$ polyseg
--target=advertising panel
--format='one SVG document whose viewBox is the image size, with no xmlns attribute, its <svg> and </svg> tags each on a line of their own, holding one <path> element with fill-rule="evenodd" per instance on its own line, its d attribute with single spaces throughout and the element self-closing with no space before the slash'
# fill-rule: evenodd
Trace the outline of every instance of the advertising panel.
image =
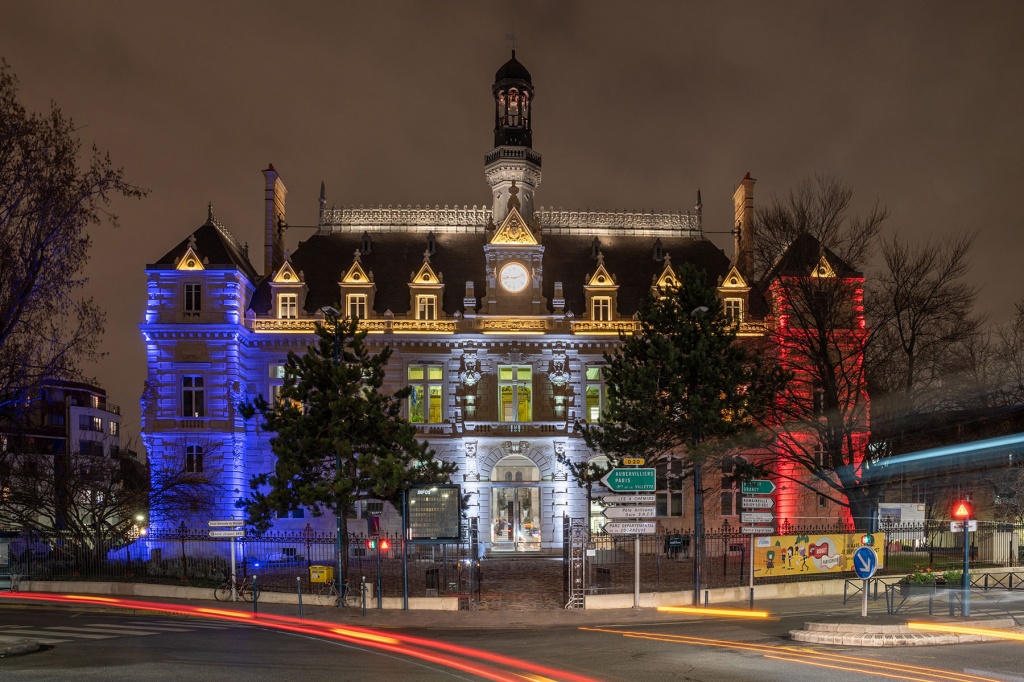
<svg viewBox="0 0 1024 682">
<path fill-rule="evenodd" d="M 873 548 L 878 555 L 880 569 L 884 552 L 884 536 L 880 533 L 872 535 L 870 544 L 863 544 L 864 534 L 837 534 L 771 536 L 754 538 L 754 577 L 759 578 L 806 573 L 837 573 L 853 571 L 853 554 L 859 547 L 866 546 Z"/>
</svg>

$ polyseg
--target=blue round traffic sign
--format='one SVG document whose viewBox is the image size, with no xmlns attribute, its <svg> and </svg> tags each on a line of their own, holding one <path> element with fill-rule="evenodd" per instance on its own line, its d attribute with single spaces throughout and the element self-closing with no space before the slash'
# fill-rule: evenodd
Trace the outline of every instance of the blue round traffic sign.
<svg viewBox="0 0 1024 682">
<path fill-rule="evenodd" d="M 858 577 L 865 580 L 871 578 L 878 568 L 878 559 L 875 550 L 869 547 L 860 547 L 855 552 L 853 556 L 853 567 L 855 572 Z"/>
</svg>

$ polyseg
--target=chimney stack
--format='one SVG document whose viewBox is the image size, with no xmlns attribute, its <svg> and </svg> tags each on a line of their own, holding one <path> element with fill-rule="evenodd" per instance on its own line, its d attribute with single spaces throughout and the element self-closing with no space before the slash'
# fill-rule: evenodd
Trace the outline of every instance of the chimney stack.
<svg viewBox="0 0 1024 682">
<path fill-rule="evenodd" d="M 277 271 L 284 263 L 284 231 L 287 226 L 285 208 L 287 189 L 273 165 L 269 164 L 268 168 L 262 171 L 266 179 L 265 204 L 265 246 L 264 275 L 269 275 Z"/>
<path fill-rule="evenodd" d="M 748 171 L 734 193 L 734 227 L 733 231 L 734 239 L 734 264 L 740 272 L 746 275 L 752 275 L 751 269 L 753 265 L 753 249 L 755 236 L 753 232 L 753 215 L 754 209 L 753 190 L 756 179 L 752 179 Z"/>
</svg>

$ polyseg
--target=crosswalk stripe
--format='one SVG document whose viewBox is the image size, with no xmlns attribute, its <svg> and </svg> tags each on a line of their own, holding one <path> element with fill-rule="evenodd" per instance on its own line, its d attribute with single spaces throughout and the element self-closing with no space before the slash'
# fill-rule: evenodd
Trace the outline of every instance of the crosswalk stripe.
<svg viewBox="0 0 1024 682">
<path fill-rule="evenodd" d="M 125 624 L 135 627 L 139 627 L 148 630 L 163 632 L 189 632 L 194 631 L 194 628 L 183 626 L 154 625 L 149 623 L 137 622 L 131 622 Z"/>
<path fill-rule="evenodd" d="M 55 628 L 42 630 L 22 629 L 7 629 L 3 630 L 3 634 L 14 634 L 35 636 L 41 639 L 50 636 L 67 637 L 91 639 L 107 639 L 116 638 L 117 635 L 83 633 L 71 630 L 62 630 Z"/>
<path fill-rule="evenodd" d="M 139 628 L 127 627 L 111 626 L 99 624 L 83 624 L 82 627 L 88 628 L 88 632 L 97 632 L 110 633 L 118 635 L 151 635 L 162 634 L 157 630 L 146 630 Z"/>
</svg>

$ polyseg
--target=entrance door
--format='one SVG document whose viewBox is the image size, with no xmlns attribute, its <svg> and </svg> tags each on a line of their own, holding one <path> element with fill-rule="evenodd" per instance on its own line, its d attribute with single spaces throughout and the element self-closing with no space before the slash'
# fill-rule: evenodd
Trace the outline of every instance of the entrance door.
<svg viewBox="0 0 1024 682">
<path fill-rule="evenodd" d="M 492 521 L 491 538 L 494 551 L 539 551 L 541 547 L 540 506 L 540 488 L 533 486 L 503 486 L 492 488 Z"/>
</svg>

